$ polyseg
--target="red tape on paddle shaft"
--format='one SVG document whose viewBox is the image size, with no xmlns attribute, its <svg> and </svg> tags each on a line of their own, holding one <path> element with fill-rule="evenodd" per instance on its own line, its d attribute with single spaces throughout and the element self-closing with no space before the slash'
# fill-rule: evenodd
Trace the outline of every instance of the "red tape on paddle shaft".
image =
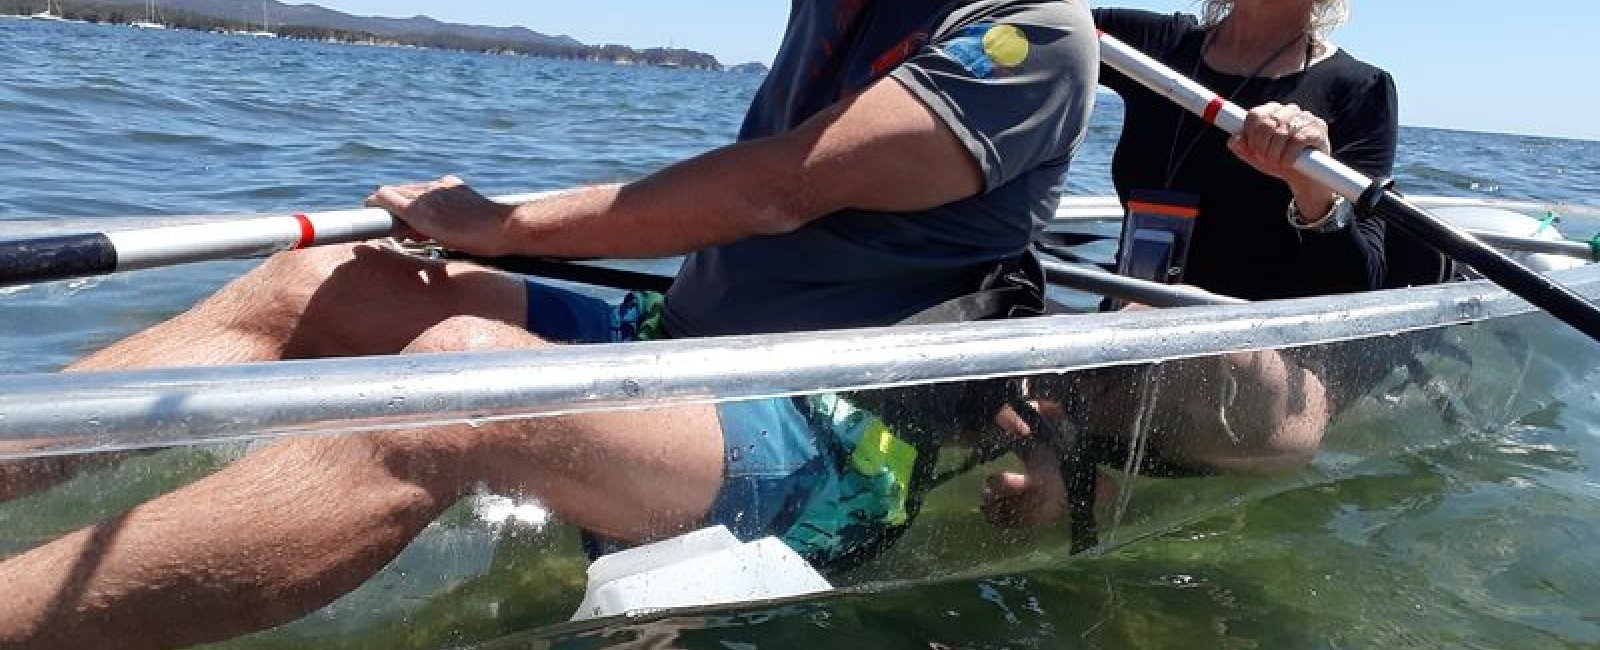
<svg viewBox="0 0 1600 650">
<path fill-rule="evenodd" d="M 1207 123 L 1215 125 L 1217 117 L 1225 106 L 1226 102 L 1221 96 L 1216 96 L 1210 101 L 1204 111 L 1203 118 Z"/>
<path fill-rule="evenodd" d="M 316 236 L 315 226 L 305 214 L 297 214 L 293 216 L 298 222 L 300 230 L 300 239 L 295 246 L 295 249 L 301 249 L 314 245 Z"/>
</svg>

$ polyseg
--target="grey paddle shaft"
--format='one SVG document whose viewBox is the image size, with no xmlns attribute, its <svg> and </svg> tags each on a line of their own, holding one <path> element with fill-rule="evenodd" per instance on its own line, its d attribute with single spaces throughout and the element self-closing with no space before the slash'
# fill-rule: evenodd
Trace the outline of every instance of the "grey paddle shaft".
<svg viewBox="0 0 1600 650">
<path fill-rule="evenodd" d="M 1245 304 L 1245 300 L 1211 293 L 1192 286 L 1163 284 L 1124 276 L 1091 267 L 1048 259 L 1040 259 L 1050 282 L 1096 294 L 1156 307 L 1180 307 L 1187 306 Z"/>
<path fill-rule="evenodd" d="M 1102 61 L 1108 65 L 1230 134 L 1236 134 L 1243 128 L 1247 113 L 1245 109 L 1223 98 L 1204 86 L 1182 75 L 1113 37 L 1102 32 L 1100 39 Z M 1318 150 L 1307 148 L 1295 162 L 1294 167 L 1337 194 L 1353 201 L 1359 201 L 1371 184 L 1371 180 Z"/>
<path fill-rule="evenodd" d="M 1544 239 L 1532 237 L 1525 237 L 1490 231 L 1468 229 L 1467 232 L 1481 241 L 1503 249 L 1533 253 L 1556 255 L 1581 259 L 1587 261 L 1596 261 L 1596 251 L 1594 246 L 1586 242 L 1561 239 Z"/>
</svg>

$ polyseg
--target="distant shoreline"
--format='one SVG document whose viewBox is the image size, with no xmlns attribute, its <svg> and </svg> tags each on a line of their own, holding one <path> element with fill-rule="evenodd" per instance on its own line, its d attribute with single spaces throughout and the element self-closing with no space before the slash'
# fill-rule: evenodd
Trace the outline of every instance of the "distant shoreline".
<svg viewBox="0 0 1600 650">
<path fill-rule="evenodd" d="M 568 38 L 548 38 L 546 42 L 500 38 L 480 38 L 438 31 L 385 34 L 362 30 L 294 24 L 279 24 L 268 27 L 259 22 L 217 17 L 176 9 L 165 9 L 157 16 L 146 16 L 146 6 L 91 2 L 60 3 L 54 20 L 115 25 L 141 23 L 145 26 L 261 37 L 276 37 L 298 40 L 386 47 L 407 47 L 599 62 L 621 65 L 640 65 L 676 69 L 764 73 L 767 69 L 762 64 L 725 66 L 712 55 L 680 48 L 652 48 L 638 49 L 621 45 L 587 45 Z M 27 19 L 39 12 L 38 0 L 0 0 L 0 16 Z M 439 23 L 444 27 L 464 27 Z"/>
</svg>

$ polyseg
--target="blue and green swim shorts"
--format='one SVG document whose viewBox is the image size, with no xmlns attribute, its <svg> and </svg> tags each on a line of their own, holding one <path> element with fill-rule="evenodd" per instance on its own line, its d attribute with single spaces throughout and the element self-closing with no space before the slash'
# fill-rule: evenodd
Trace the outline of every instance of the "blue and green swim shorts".
<svg viewBox="0 0 1600 650">
<path fill-rule="evenodd" d="M 778 535 L 812 561 L 824 563 L 877 533 L 877 523 L 903 524 L 909 462 L 904 445 L 874 419 L 859 413 L 847 413 L 837 397 L 825 395 L 799 398 L 784 397 L 729 402 L 717 404 L 724 442 L 724 481 L 707 516 L 706 525 L 723 525 L 743 541 Z M 616 343 L 664 338 L 661 324 L 663 296 L 652 292 L 632 292 L 617 304 L 529 279 L 527 286 L 529 332 L 556 343 Z M 586 534 L 587 551 L 596 556 L 622 549 L 621 545 Z M 884 478 L 890 472 L 900 478 Z"/>
</svg>

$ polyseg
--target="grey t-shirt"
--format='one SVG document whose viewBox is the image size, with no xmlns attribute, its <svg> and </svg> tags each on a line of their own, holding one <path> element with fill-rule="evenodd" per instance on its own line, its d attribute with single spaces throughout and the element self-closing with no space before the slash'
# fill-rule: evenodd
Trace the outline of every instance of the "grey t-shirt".
<svg viewBox="0 0 1600 650">
<path fill-rule="evenodd" d="M 928 0 L 795 0 L 783 46 L 744 123 L 741 140 L 786 132 L 829 105 L 887 75 L 911 91 L 960 138 L 982 170 L 985 186 L 979 195 L 922 212 L 889 214 L 847 210 L 823 217 L 791 233 L 752 238 L 690 254 L 666 300 L 666 328 L 675 337 L 814 330 L 891 324 L 973 289 L 977 279 L 997 262 L 1020 255 L 1054 212 L 1062 179 L 1087 125 L 1099 68 L 1095 28 L 1084 0 L 983 0 L 942 4 Z"/>
</svg>

